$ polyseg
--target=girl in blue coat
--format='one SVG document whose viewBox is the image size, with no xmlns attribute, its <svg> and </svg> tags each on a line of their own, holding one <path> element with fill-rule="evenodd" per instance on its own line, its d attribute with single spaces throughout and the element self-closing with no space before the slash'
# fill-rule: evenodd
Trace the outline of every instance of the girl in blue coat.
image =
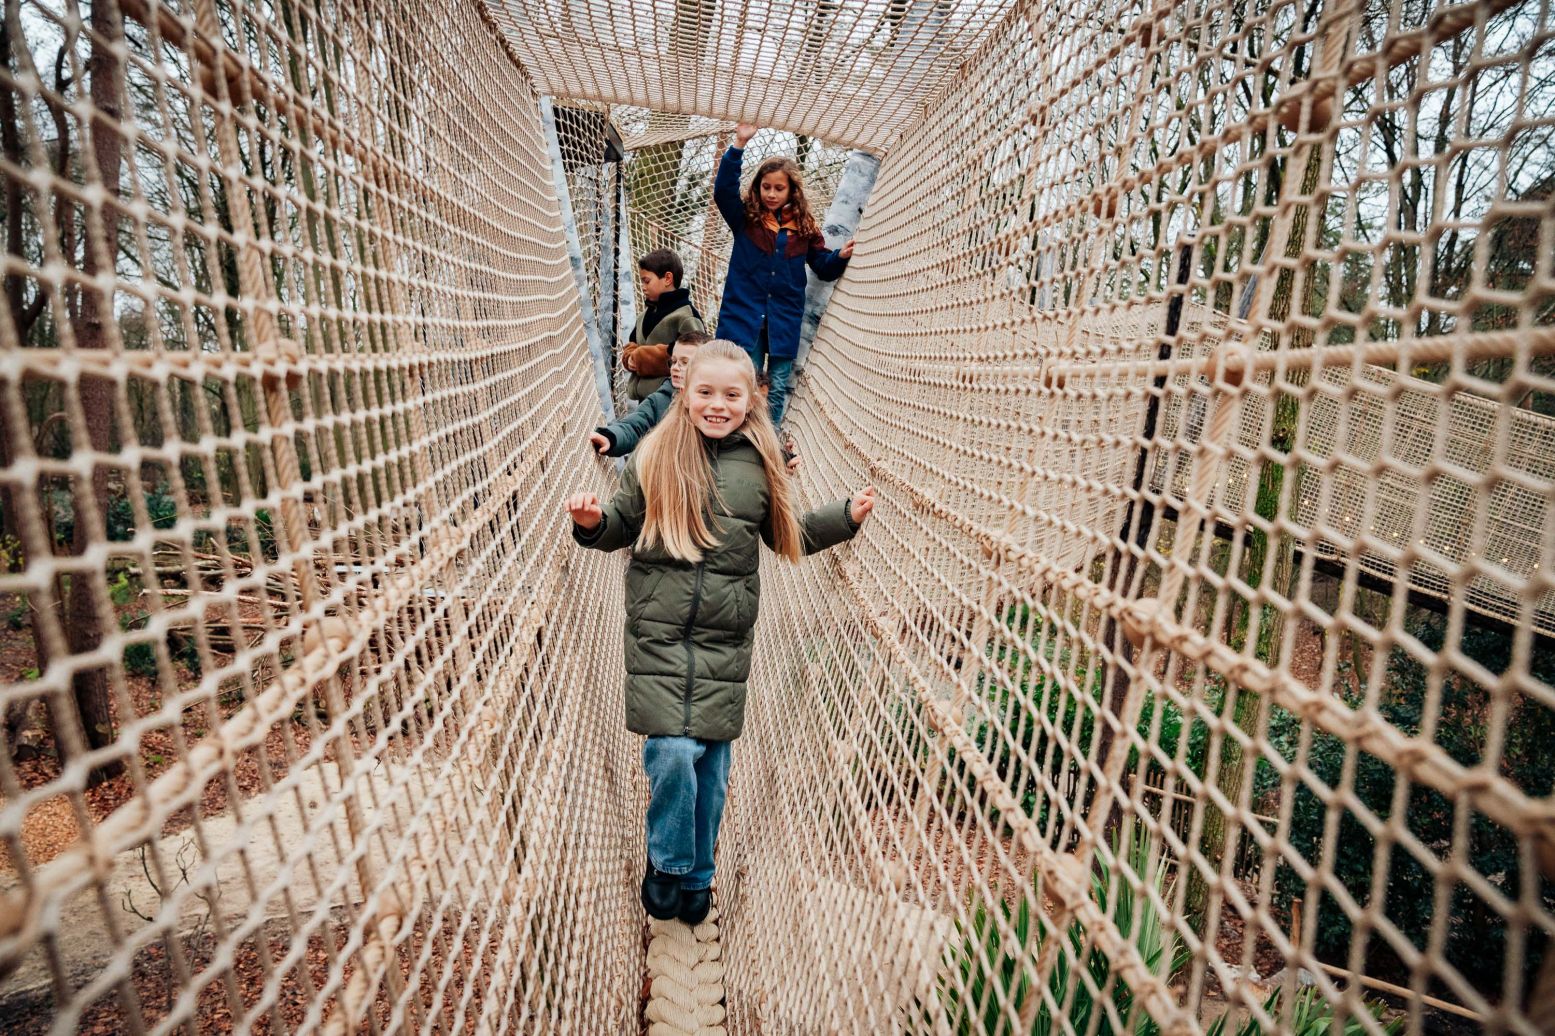
<svg viewBox="0 0 1555 1036">
<path fill-rule="evenodd" d="M 806 289 L 805 264 L 827 282 L 840 278 L 854 249 L 851 239 L 839 249 L 829 251 L 803 191 L 802 173 L 792 158 L 772 157 L 761 162 L 743 199 L 739 191 L 743 150 L 758 128 L 744 122 L 736 128 L 735 143 L 723 156 L 715 179 L 714 199 L 734 237 L 717 328 L 718 337 L 738 343 L 749 354 L 758 373 L 765 368 L 770 380 L 769 407 L 774 427 L 780 424 L 785 409 L 792 370 L 798 350 Z"/>
</svg>

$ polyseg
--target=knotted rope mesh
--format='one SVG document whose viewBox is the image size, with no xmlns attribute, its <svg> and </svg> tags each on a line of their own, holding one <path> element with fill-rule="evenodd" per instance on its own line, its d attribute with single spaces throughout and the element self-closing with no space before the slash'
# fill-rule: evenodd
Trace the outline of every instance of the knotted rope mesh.
<svg viewBox="0 0 1555 1036">
<path fill-rule="evenodd" d="M 732 243 L 729 228 L 713 204 L 713 180 L 722 152 L 733 143 L 734 123 L 569 98 L 557 102 L 556 135 L 586 284 L 592 286 L 601 334 L 618 346 L 629 340 L 643 306 L 633 302 L 637 274 L 636 259 L 665 247 L 680 255 L 685 268 L 682 283 L 708 327 L 715 324 Z M 747 180 L 767 157 L 792 157 L 803 172 L 807 196 L 815 199 L 818 224 L 842 174 L 848 150 L 806 136 L 763 130 L 746 145 L 744 160 Z M 618 407 L 625 407 L 625 367 L 612 357 Z"/>
<path fill-rule="evenodd" d="M 0 1009 L 21 1031 L 354 1030 L 857 1032 L 1288 1032 L 1324 1011 L 1367 1032 L 1428 1030 L 1446 1016 L 1496 1032 L 1547 1032 L 1555 1015 L 1555 834 L 1548 742 L 1554 730 L 1555 164 L 1555 26 L 1537 3 L 975 4 L 936 0 L 492 4 L 11 3 L 0 68 L 8 231 L 0 346 L 3 745 Z M 614 483 L 583 442 L 600 413 L 584 312 L 609 331 L 572 268 L 540 97 L 591 118 L 554 126 L 587 289 L 633 262 L 608 214 L 623 193 L 630 251 L 668 243 L 688 257 L 696 300 L 711 318 L 728 241 L 705 210 L 712 166 L 735 120 L 773 125 L 752 150 L 804 155 L 821 199 L 846 147 L 884 155 L 850 268 L 828 307 L 789 419 L 805 452 L 796 492 L 811 505 L 872 482 L 882 502 L 855 543 L 793 567 L 768 565 L 751 697 L 718 858 L 718 932 L 670 935 L 689 970 L 719 962 L 724 1003 L 644 1013 L 644 974 L 657 975 L 637 903 L 643 786 L 620 708 L 620 561 L 569 549 L 561 499 Z M 582 124 L 622 138 L 618 166 L 575 144 Z"/>
</svg>

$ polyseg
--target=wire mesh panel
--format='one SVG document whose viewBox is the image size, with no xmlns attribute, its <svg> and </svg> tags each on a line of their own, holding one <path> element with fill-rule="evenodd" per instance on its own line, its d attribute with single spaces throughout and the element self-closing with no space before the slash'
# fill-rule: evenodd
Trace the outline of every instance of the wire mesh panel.
<svg viewBox="0 0 1555 1036">
<path fill-rule="evenodd" d="M 577 432 L 594 421 L 588 360 L 532 88 L 478 7 L 422 4 L 400 16 L 359 5 L 201 3 L 7 4 L 2 74 L 8 241 L 0 370 L 2 594 L 18 628 L 6 636 L 0 834 L 7 854 L 0 903 L 0 1014 L 8 1031 L 355 1030 L 556 1031 L 563 1023 L 603 1031 L 628 1025 L 641 955 L 633 897 L 616 878 L 641 836 L 629 812 L 631 748 L 602 697 L 575 692 L 612 681 L 616 625 L 603 604 L 611 566 L 557 555 L 561 492 L 590 477 Z M 572 635 L 601 645 L 598 654 L 565 650 Z"/>
</svg>

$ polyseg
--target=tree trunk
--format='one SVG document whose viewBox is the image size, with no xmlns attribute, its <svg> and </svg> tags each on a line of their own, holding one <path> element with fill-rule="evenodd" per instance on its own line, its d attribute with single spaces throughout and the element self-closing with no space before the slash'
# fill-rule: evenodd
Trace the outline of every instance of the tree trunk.
<svg viewBox="0 0 1555 1036">
<path fill-rule="evenodd" d="M 854 235 L 861 220 L 862 211 L 873 189 L 880 165 L 879 157 L 858 149 L 849 154 L 822 223 L 828 247 L 839 247 Z M 823 313 L 836 288 L 836 282 L 823 281 L 807 270 L 807 283 L 796 366 L 802 369 L 805 365 Z"/>
<path fill-rule="evenodd" d="M 1239 605 L 1232 636 L 1255 636 L 1255 657 L 1272 666 L 1280 654 L 1283 629 L 1281 617 L 1271 606 L 1258 607 L 1257 629 L 1248 632 L 1249 606 Z M 1239 801 L 1247 775 L 1241 744 L 1229 737 L 1221 741 L 1215 775 L 1216 788 L 1233 804 Z M 1228 683 L 1222 714 L 1229 708 L 1230 718 L 1241 731 L 1256 740 L 1263 706 L 1260 694 L 1234 683 Z M 1266 520 L 1275 521 L 1280 509 L 1287 470 L 1283 460 L 1261 464 L 1254 512 Z M 1282 393 L 1275 398 L 1270 445 L 1283 456 L 1294 448 L 1300 408 L 1293 398 Z M 1225 816 L 1206 802 L 1200 844 L 1203 858 L 1219 867 L 1227 847 Z M 1263 583 L 1271 548 L 1268 536 L 1256 528 L 1251 531 L 1243 568 L 1244 577 L 1254 588 Z M 1298 275 L 1293 269 L 1280 269 L 1267 313 L 1267 323 L 1282 324 L 1291 313 Z M 1288 595 L 1293 574 L 1293 541 L 1289 535 L 1278 534 L 1268 583 L 1283 595 Z M 1284 253 L 1289 260 L 1300 257 L 1313 209 L 1321 220 L 1322 205 L 1303 204 L 1295 207 Z M 1192 916 L 1200 917 L 1207 907 L 1208 887 L 1200 871 L 1191 868 L 1185 907 Z M 1321 150 L 1313 149 L 1302 172 L 1301 195 L 1309 198 L 1316 190 L 1321 169 Z M 1299 328 L 1293 329 L 1293 347 L 1310 347 L 1310 337 Z M 1315 289 L 1310 273 L 1302 285 L 1307 294 Z"/>
<path fill-rule="evenodd" d="M 15 757 L 20 735 L 27 721 L 33 698 L 18 696 L 6 705 L 2 718 L 5 749 Z M 0 526 L 0 542 L 8 538 L 9 530 L 14 524 L 19 493 L 9 482 L 0 482 L 0 511 L 6 516 Z M 35 619 L 29 618 L 37 670 L 41 673 L 47 667 L 47 652 L 40 625 Z M 0 434 L 0 470 L 13 470 L 14 459 L 13 437 L 8 430 L 0 428 L 6 434 Z M 20 547 L 14 559 L 20 569 L 25 569 L 27 562 L 26 547 Z"/>
<path fill-rule="evenodd" d="M 123 40 L 122 18 L 112 0 L 92 5 L 90 18 L 93 43 L 87 66 L 92 106 L 102 117 L 91 124 L 91 150 L 108 200 L 103 205 L 100 226 L 96 228 L 83 257 L 83 272 L 90 278 L 105 270 L 111 274 L 117 252 L 118 201 L 122 144 L 114 126 L 122 116 L 122 66 L 117 56 L 104 42 Z M 104 613 L 111 610 L 102 596 L 102 573 L 76 574 L 70 579 L 66 628 L 71 654 L 79 655 L 97 650 L 104 638 Z M 73 676 L 73 691 L 87 746 L 95 750 L 110 745 L 114 738 L 110 676 L 105 666 L 79 671 Z M 89 493 L 77 488 L 73 498 L 76 511 L 71 547 L 72 555 L 82 555 L 95 535 L 105 533 L 109 494 L 106 467 L 94 464 Z M 82 376 L 78 387 L 90 448 L 101 455 L 112 452 L 112 384 L 103 378 Z M 94 289 L 80 290 L 78 311 L 73 322 L 78 349 L 105 349 L 109 341 L 108 321 L 114 319 L 111 300 Z M 115 761 L 92 770 L 88 784 L 97 784 L 123 771 L 123 763 Z"/>
</svg>

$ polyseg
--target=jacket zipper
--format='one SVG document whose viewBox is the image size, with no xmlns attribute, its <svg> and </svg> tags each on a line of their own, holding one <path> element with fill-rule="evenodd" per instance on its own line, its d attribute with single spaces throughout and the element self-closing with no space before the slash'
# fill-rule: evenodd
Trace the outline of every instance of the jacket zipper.
<svg viewBox="0 0 1555 1036">
<path fill-rule="evenodd" d="M 684 631 L 684 640 L 687 656 L 687 671 L 685 689 L 683 700 L 683 736 L 691 736 L 691 713 L 695 666 L 695 657 L 692 630 L 699 607 L 705 571 L 705 561 L 697 565 L 692 601 Z"/>
</svg>

